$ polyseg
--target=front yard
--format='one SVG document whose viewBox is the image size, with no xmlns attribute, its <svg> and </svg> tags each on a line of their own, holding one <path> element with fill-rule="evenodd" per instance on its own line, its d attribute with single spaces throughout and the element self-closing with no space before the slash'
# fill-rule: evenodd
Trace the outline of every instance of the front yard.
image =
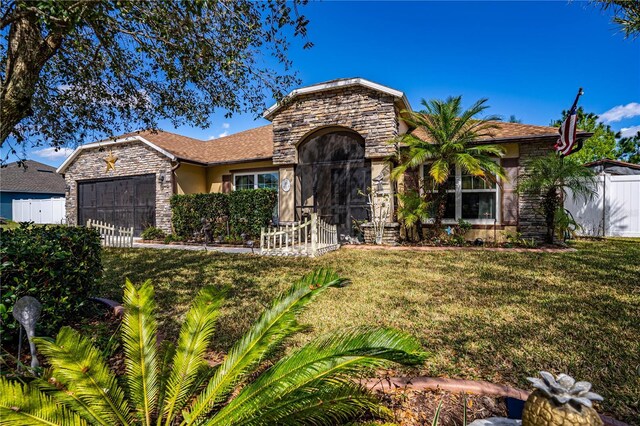
<svg viewBox="0 0 640 426">
<path fill-rule="evenodd" d="M 125 276 L 138 283 L 148 278 L 154 282 L 162 320 L 161 331 L 169 338 L 176 336 L 182 315 L 199 288 L 205 285 L 229 286 L 228 300 L 220 318 L 213 349 L 219 351 L 227 350 L 279 291 L 285 289 L 292 280 L 317 267 L 330 267 L 352 280 L 351 286 L 326 292 L 302 315 L 301 322 L 310 326 L 308 332 L 297 335 L 290 344 L 294 346 L 335 328 L 363 325 L 390 326 L 410 332 L 419 337 L 432 356 L 420 371 L 403 373 L 487 380 L 530 389 L 525 379 L 543 369 L 555 373 L 566 372 L 578 379 L 593 381 L 594 390 L 606 397 L 601 410 L 633 424 L 640 415 L 640 240 L 578 241 L 576 252 L 550 253 L 530 253 L 471 251 L 412 252 L 341 250 L 317 259 L 276 258 L 171 250 L 135 249 L 110 249 L 104 253 L 105 276 L 101 295 L 121 300 L 121 289 Z"/>
</svg>

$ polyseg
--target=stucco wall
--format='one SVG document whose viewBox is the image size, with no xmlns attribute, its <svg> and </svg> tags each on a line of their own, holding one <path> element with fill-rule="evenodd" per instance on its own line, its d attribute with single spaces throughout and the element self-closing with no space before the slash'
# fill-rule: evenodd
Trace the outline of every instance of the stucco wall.
<svg viewBox="0 0 640 426">
<path fill-rule="evenodd" d="M 205 167 L 184 163 L 183 163 L 175 170 L 174 174 L 176 182 L 176 193 L 179 194 L 206 193 L 208 188 L 207 183 L 207 168 Z"/>
<path fill-rule="evenodd" d="M 222 184 L 223 182 L 223 175 L 231 175 L 236 172 L 264 169 L 268 169 L 277 170 L 272 161 L 269 160 L 265 161 L 252 162 L 236 164 L 230 164 L 208 167 L 206 175 L 206 188 L 209 190 L 202 191 L 212 193 L 223 192 Z"/>
<path fill-rule="evenodd" d="M 69 166 L 64 174 L 65 180 L 70 189 L 65 201 L 67 224 L 76 225 L 78 217 L 77 201 L 77 182 L 84 180 L 104 179 L 149 174 L 156 174 L 156 226 L 167 232 L 171 232 L 171 213 L 169 201 L 173 191 L 172 187 L 171 164 L 170 159 L 141 142 L 112 145 L 107 149 L 100 151 L 99 147 L 81 151 L 76 159 Z M 112 151 L 114 156 L 118 157 L 114 171 L 105 172 L 106 166 L 104 158 L 108 156 L 109 151 Z M 158 178 L 161 174 L 165 177 L 163 181 Z"/>
<path fill-rule="evenodd" d="M 297 144 L 314 131 L 329 126 L 341 126 L 358 132 L 365 140 L 365 157 L 370 158 L 383 158 L 392 153 L 395 148 L 387 142 L 397 135 L 399 125 L 393 96 L 364 87 L 356 86 L 299 96 L 292 100 L 290 104 L 285 106 L 273 116 L 274 150 L 273 163 L 277 165 L 297 164 Z"/>
</svg>

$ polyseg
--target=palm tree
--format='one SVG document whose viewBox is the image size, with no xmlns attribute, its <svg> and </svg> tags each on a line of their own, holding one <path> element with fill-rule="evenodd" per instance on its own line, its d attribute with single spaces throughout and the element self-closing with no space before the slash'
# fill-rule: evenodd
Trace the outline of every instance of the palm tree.
<svg viewBox="0 0 640 426">
<path fill-rule="evenodd" d="M 25 385 L 0 378 L 0 423 L 18 425 L 79 425 L 83 424 L 112 425 L 195 425 L 337 424 L 349 420 L 366 410 L 378 408 L 374 397 L 349 377 L 364 368 L 378 367 L 390 361 L 409 365 L 424 362 L 425 355 L 416 339 L 404 333 L 389 329 L 344 330 L 318 339 L 282 358 L 256 378 L 256 370 L 261 369 L 266 358 L 282 345 L 284 339 L 301 329 L 296 317 L 305 306 L 326 289 L 345 285 L 347 281 L 324 269 L 306 276 L 277 298 L 229 352 L 223 362 L 215 368 L 209 367 L 204 358 L 224 294 L 212 288 L 202 289 L 183 321 L 177 343 L 159 351 L 157 346 L 154 292 L 149 280 L 137 290 L 127 279 L 124 299 L 125 314 L 121 323 L 126 372 L 121 383 L 109 370 L 99 350 L 73 329 L 64 326 L 55 340 L 38 339 L 37 344 L 52 366 L 48 376 Z"/>
<path fill-rule="evenodd" d="M 595 193 L 595 176 L 591 170 L 574 161 L 565 161 L 562 156 L 552 152 L 546 156 L 535 158 L 526 165 L 526 175 L 519 180 L 517 187 L 519 193 L 541 198 L 541 209 L 545 217 L 547 231 L 546 238 L 547 242 L 553 244 L 557 220 L 564 214 L 563 201 L 570 194 L 576 200 L 582 199 L 587 200 L 592 198 Z"/>
<path fill-rule="evenodd" d="M 477 144 L 478 140 L 492 135 L 491 131 L 500 125 L 495 122 L 500 117 L 493 116 L 477 118 L 487 107 L 485 98 L 476 102 L 467 110 L 461 109 L 462 97 L 450 97 L 445 100 L 422 100 L 423 110 L 419 112 L 403 111 L 405 122 L 418 130 L 398 137 L 395 142 L 408 148 L 400 157 L 399 164 L 392 172 L 392 178 L 397 179 L 408 170 L 424 165 L 428 167 L 429 181 L 423 183 L 425 197 L 430 197 L 433 204 L 434 231 L 439 233 L 446 208 L 447 183 L 451 174 L 455 175 L 456 167 L 460 167 L 464 172 L 494 184 L 497 177 L 505 178 L 505 171 L 494 159 L 505 154 L 501 146 L 489 144 Z"/>
</svg>

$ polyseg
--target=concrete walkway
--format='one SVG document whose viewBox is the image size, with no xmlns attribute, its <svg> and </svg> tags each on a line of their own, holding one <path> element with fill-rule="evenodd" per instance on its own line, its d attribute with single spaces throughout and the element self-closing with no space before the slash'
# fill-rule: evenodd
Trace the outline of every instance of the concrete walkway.
<svg viewBox="0 0 640 426">
<path fill-rule="evenodd" d="M 191 245 L 171 244 L 149 243 L 141 243 L 134 240 L 133 247 L 134 248 L 167 249 L 174 250 L 205 251 L 228 253 L 232 253 L 236 254 L 241 253 L 250 253 L 252 252 L 251 248 L 241 247 L 206 246 L 206 248 L 202 245 Z M 258 252 L 254 249 L 256 253 Z"/>
</svg>

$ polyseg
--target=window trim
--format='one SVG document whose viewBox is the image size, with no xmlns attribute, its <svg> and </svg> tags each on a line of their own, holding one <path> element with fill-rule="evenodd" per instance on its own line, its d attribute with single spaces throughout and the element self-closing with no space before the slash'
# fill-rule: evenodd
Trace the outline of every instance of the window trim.
<svg viewBox="0 0 640 426">
<path fill-rule="evenodd" d="M 462 172 L 460 167 L 456 165 L 455 176 L 455 189 L 447 189 L 447 193 L 455 193 L 455 219 L 443 218 L 442 223 L 446 225 L 458 224 L 458 220 L 462 219 L 462 195 L 464 193 L 491 193 L 495 192 L 496 196 L 496 206 L 495 219 L 463 219 L 473 225 L 500 225 L 502 221 L 501 218 L 502 209 L 501 202 L 502 198 L 501 189 L 501 178 L 498 176 L 496 180 L 496 187 L 491 189 L 462 189 Z M 424 183 L 424 163 L 419 168 L 420 180 Z M 420 185 L 420 191 L 424 196 L 424 185 Z M 433 223 L 433 218 L 429 218 L 426 223 Z M 500 159 L 495 157 L 494 161 L 500 164 Z"/>
<path fill-rule="evenodd" d="M 236 191 L 236 177 L 247 176 L 252 176 L 254 180 L 253 189 L 259 189 L 258 184 L 258 175 L 267 174 L 276 174 L 277 178 L 277 185 L 275 189 L 278 190 L 279 186 L 279 170 L 275 170 L 267 171 L 264 170 L 260 171 L 256 171 L 250 172 L 252 171 L 233 173 L 232 186 L 233 191 Z"/>
</svg>

